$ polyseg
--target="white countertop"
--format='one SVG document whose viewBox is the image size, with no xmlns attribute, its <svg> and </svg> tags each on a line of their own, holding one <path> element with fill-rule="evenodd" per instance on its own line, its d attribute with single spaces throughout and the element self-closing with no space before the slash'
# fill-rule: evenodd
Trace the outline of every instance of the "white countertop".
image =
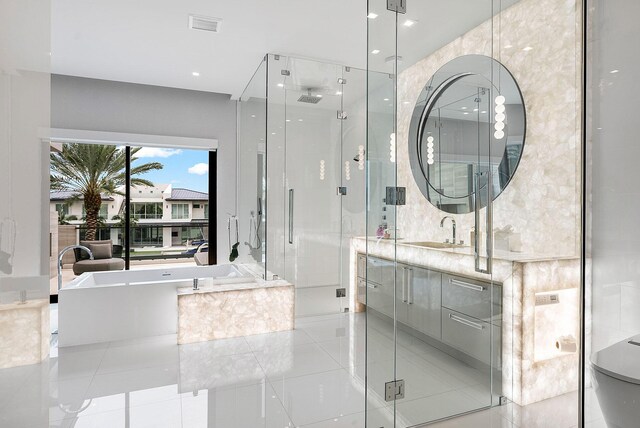
<svg viewBox="0 0 640 428">
<path fill-rule="evenodd" d="M 376 247 L 389 247 L 395 245 L 402 247 L 428 252 L 435 252 L 439 254 L 446 253 L 454 255 L 469 256 L 474 257 L 474 248 L 469 246 L 459 246 L 452 248 L 436 248 L 410 244 L 412 242 L 406 239 L 400 240 L 374 238 L 356 237 L 352 239 L 363 242 L 368 240 L 369 249 L 371 253 L 376 254 Z M 494 250 L 493 258 L 497 260 L 524 263 L 541 262 L 559 260 L 565 260 L 578 259 L 579 257 L 575 255 L 562 255 L 540 254 Z"/>
</svg>

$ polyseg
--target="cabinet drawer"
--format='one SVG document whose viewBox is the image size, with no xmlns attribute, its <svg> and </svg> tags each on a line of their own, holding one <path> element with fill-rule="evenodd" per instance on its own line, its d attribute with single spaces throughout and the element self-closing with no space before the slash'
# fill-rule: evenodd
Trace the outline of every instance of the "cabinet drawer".
<svg viewBox="0 0 640 428">
<path fill-rule="evenodd" d="M 491 360 L 491 324 L 465 315 L 458 312 L 443 308 L 442 313 L 442 341 L 447 344 L 480 361 L 484 363 L 489 364 Z"/>
<path fill-rule="evenodd" d="M 442 281 L 442 305 L 450 309 L 487 322 L 500 323 L 502 310 L 502 288 L 500 285 L 444 274 Z"/>
<path fill-rule="evenodd" d="M 368 264 L 367 281 L 382 284 L 393 287 L 395 280 L 396 264 L 392 261 L 387 260 L 374 257 L 368 257 Z"/>
<path fill-rule="evenodd" d="M 362 304 L 366 304 L 366 283 L 365 279 L 359 278 L 358 277 L 357 286 L 357 301 Z"/>
<path fill-rule="evenodd" d="M 358 254 L 357 259 L 357 274 L 358 278 L 365 278 L 366 272 L 366 255 L 360 254 Z"/>
</svg>

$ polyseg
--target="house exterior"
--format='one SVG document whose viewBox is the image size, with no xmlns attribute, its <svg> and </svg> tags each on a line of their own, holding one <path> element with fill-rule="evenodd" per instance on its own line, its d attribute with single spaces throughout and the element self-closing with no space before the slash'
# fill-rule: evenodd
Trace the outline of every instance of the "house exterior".
<svg viewBox="0 0 640 428">
<path fill-rule="evenodd" d="M 130 190 L 131 198 L 132 233 L 131 238 L 132 247 L 160 247 L 164 248 L 189 246 L 195 241 L 203 239 L 207 236 L 208 214 L 208 193 L 182 188 L 175 188 L 170 184 L 159 184 L 152 186 L 132 186 Z M 121 220 L 124 216 L 124 195 L 103 195 L 100 216 L 104 225 L 98 232 L 97 239 L 110 239 L 116 244 L 123 244 Z M 84 209 L 82 197 L 77 197 L 71 192 L 62 192 L 52 191 L 50 195 L 50 210 L 62 213 L 69 224 L 78 225 L 78 240 L 84 237 Z"/>
</svg>

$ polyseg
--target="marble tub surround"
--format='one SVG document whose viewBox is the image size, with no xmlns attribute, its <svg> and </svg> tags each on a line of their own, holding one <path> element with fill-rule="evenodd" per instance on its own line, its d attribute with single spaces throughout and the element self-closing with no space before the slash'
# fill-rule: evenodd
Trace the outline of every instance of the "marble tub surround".
<svg viewBox="0 0 640 428">
<path fill-rule="evenodd" d="M 351 307 L 355 312 L 366 309 L 356 301 L 357 254 L 366 254 L 387 259 L 449 273 L 502 284 L 503 288 L 502 305 L 502 355 L 503 395 L 520 405 L 526 405 L 576 390 L 578 386 L 578 353 L 558 352 L 554 354 L 536 352 L 536 340 L 548 351 L 558 338 L 570 334 L 579 337 L 579 317 L 572 317 L 578 307 L 577 289 L 580 283 L 580 265 L 578 257 L 502 252 L 497 252 L 493 262 L 493 275 L 488 275 L 476 272 L 472 248 L 438 249 L 415 246 L 401 241 L 353 238 L 351 242 L 351 268 L 354 273 L 351 282 Z M 544 317 L 537 316 L 536 295 L 551 292 L 561 294 L 563 313 L 554 314 L 555 307 L 548 306 Z M 552 322 L 557 315 L 559 322 Z M 567 291 L 572 298 L 567 299 Z"/>
<path fill-rule="evenodd" d="M 511 226 L 515 236 L 519 235 L 522 251 L 536 253 L 578 254 L 580 231 L 580 55 L 581 51 L 580 24 L 580 2 L 573 0 L 521 0 L 494 17 L 493 21 L 486 21 L 399 73 L 397 85 L 397 186 L 406 187 L 406 205 L 396 207 L 396 223 L 404 238 L 410 237 L 415 241 L 442 241 L 450 237 L 451 229 L 436 227 L 445 214 L 425 199 L 414 181 L 408 155 L 409 124 L 416 99 L 433 74 L 447 62 L 459 56 L 473 54 L 492 56 L 506 66 L 514 76 L 522 92 L 526 111 L 527 129 L 522 159 L 512 180 L 493 205 L 493 228 L 499 230 Z M 469 232 L 474 225 L 474 218 L 472 214 L 452 214 L 457 223 L 460 238 L 468 244 Z M 379 140 L 388 145 L 388 136 Z"/>
<path fill-rule="evenodd" d="M 207 285 L 206 282 L 196 290 L 186 287 L 178 289 L 178 344 L 184 344 L 288 330 L 294 329 L 295 299 L 294 286 L 283 280 L 267 281 L 257 278 L 255 282 L 217 285 Z"/>
<path fill-rule="evenodd" d="M 48 356 L 50 339 L 49 328 L 49 300 L 45 299 L 27 300 L 24 304 L 19 302 L 4 304 L 0 304 L 0 369 L 15 367 L 39 363 Z"/>
</svg>

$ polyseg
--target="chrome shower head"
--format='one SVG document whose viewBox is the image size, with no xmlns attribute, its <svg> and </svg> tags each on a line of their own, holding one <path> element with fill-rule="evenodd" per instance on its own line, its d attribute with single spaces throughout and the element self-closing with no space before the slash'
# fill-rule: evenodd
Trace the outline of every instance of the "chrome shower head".
<svg viewBox="0 0 640 428">
<path fill-rule="evenodd" d="M 322 97 L 323 96 L 319 94 L 313 95 L 310 87 L 307 92 L 307 94 L 304 94 L 299 97 L 297 101 L 300 102 L 307 103 L 316 104 L 321 101 Z"/>
</svg>

